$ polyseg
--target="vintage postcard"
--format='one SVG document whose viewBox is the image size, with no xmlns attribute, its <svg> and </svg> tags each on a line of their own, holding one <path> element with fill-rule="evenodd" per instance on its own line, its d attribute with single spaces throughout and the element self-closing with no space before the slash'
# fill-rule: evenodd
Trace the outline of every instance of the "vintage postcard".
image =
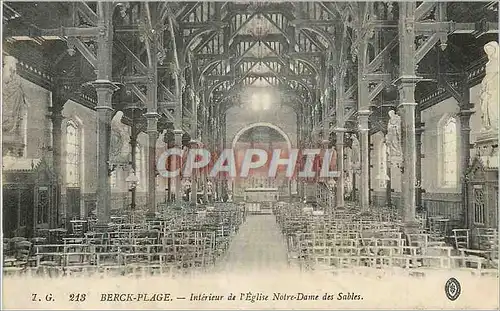
<svg viewBox="0 0 500 311">
<path fill-rule="evenodd" d="M 499 309 L 498 202 L 499 72 L 498 1 L 401 1 L 221 2 L 171 1 L 2 1 L 2 274 L 2 309 L 67 309 L 90 310 L 119 309 L 170 310 L 189 309 L 310 309 L 457 309 Z"/>
</svg>

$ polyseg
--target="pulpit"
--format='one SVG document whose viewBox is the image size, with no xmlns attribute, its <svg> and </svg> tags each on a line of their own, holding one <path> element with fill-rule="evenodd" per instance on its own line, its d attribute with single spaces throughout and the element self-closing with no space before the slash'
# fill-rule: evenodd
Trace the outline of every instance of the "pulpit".
<svg viewBox="0 0 500 311">
<path fill-rule="evenodd" d="M 498 88 L 500 82 L 499 75 L 499 65 L 498 60 L 500 48 L 498 42 L 493 41 L 488 43 L 484 46 L 484 50 L 488 58 L 485 69 L 485 75 L 481 83 L 480 100 L 479 105 L 481 116 L 481 129 L 475 141 L 475 155 L 469 168 L 466 175 L 467 189 L 467 224 L 471 234 L 472 240 L 472 245 L 478 247 L 481 231 L 490 230 L 497 231 L 498 227 L 498 167 L 499 163 L 498 146 L 499 137 L 498 133 L 499 127 L 499 116 L 498 112 L 500 99 Z"/>
<path fill-rule="evenodd" d="M 5 237 L 21 236 L 32 237 L 36 229 L 47 229 L 55 226 L 56 222 L 57 212 L 55 209 L 57 196 L 56 189 L 56 179 L 47 159 L 30 159 L 5 156 L 3 160 L 3 232 Z"/>
<path fill-rule="evenodd" d="M 477 236 L 481 230 L 488 229 L 498 229 L 498 214 L 499 212 L 498 201 L 498 139 L 493 136 L 487 136 L 483 135 L 476 141 L 475 156 L 472 160 L 471 164 L 467 171 L 466 177 L 467 187 L 467 205 L 466 212 L 467 226 L 470 231 L 472 245 L 477 247 L 478 241 Z"/>
</svg>

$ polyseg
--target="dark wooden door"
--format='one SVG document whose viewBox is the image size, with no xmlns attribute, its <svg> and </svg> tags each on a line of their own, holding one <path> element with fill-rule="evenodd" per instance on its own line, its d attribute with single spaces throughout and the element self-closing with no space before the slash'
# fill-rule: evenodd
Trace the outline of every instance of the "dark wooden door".
<svg viewBox="0 0 500 311">
<path fill-rule="evenodd" d="M 5 237 L 13 237 L 18 225 L 18 189 L 10 189 L 4 187 L 2 195 L 3 195 L 3 208 L 2 206 L 3 212 L 3 233 Z"/>
<path fill-rule="evenodd" d="M 19 236 L 26 236 L 28 237 L 32 235 L 33 223 L 33 211 L 34 203 L 33 188 L 28 186 L 24 187 L 19 187 L 9 188 L 5 187 L 3 190 L 3 232 L 6 237 Z"/>
<path fill-rule="evenodd" d="M 34 186 L 29 186 L 29 187 L 21 189 L 22 195 L 20 198 L 20 226 L 23 230 L 23 236 L 29 237 L 33 237 L 34 221 Z"/>
</svg>

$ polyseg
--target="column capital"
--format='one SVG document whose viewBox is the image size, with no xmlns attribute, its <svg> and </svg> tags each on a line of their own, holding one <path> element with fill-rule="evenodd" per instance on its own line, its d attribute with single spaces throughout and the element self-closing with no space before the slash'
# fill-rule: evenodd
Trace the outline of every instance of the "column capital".
<svg viewBox="0 0 500 311">
<path fill-rule="evenodd" d="M 397 108 L 399 109 L 401 107 L 415 107 L 419 104 L 418 103 L 412 102 L 402 102 L 404 103 L 400 103 Z"/>
<path fill-rule="evenodd" d="M 473 113 L 474 115 L 475 111 L 470 109 L 462 109 L 462 111 L 461 109 L 457 115 L 461 118 L 469 118 Z"/>
<path fill-rule="evenodd" d="M 359 118 L 360 117 L 368 117 L 372 114 L 371 110 L 367 109 L 369 110 L 359 110 L 357 113 Z"/>
<path fill-rule="evenodd" d="M 173 131 L 174 135 L 182 135 L 183 134 L 183 130 L 178 129 L 174 129 Z"/>
<path fill-rule="evenodd" d="M 415 133 L 418 134 L 422 134 L 425 130 L 425 123 L 421 122 L 415 124 Z"/>
<path fill-rule="evenodd" d="M 131 135 L 129 138 L 129 144 L 133 145 L 137 144 L 137 136 L 139 135 Z"/>
<path fill-rule="evenodd" d="M 148 119 L 157 119 L 161 116 L 156 112 L 147 112 L 143 115 Z"/>
<path fill-rule="evenodd" d="M 53 106 L 48 108 L 51 113 L 49 117 L 50 118 L 52 122 L 63 122 L 61 121 L 65 118 L 64 117 L 62 114 L 62 110 L 64 110 L 60 107 L 53 107 Z"/>
<path fill-rule="evenodd" d="M 117 91 L 120 88 L 117 83 L 112 82 L 108 80 L 99 80 L 99 79 L 89 83 L 97 90 L 108 90 L 111 92 Z"/>
<path fill-rule="evenodd" d="M 98 106 L 94 107 L 97 108 L 95 109 L 99 111 L 100 110 L 106 110 L 112 112 L 114 112 L 114 109 L 112 107 L 108 106 L 104 106 L 100 105 L 102 106 Z"/>
<path fill-rule="evenodd" d="M 415 132 L 416 134 L 420 134 L 421 135 L 425 130 L 425 128 L 423 127 L 417 127 L 416 129 L 415 127 Z"/>
<path fill-rule="evenodd" d="M 348 131 L 346 130 L 348 129 L 344 128 L 337 127 L 333 129 L 333 132 L 342 133 L 344 133 Z"/>
<path fill-rule="evenodd" d="M 403 75 L 398 78 L 394 82 L 397 86 L 401 86 L 405 84 L 414 84 L 418 82 L 424 78 L 414 75 Z"/>
</svg>

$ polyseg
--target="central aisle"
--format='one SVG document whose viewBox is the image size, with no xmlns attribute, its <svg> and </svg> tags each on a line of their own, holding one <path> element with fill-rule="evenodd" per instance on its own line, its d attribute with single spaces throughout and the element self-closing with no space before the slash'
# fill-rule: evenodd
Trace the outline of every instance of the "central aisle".
<svg viewBox="0 0 500 311">
<path fill-rule="evenodd" d="M 232 241 L 225 257 L 217 266 L 217 270 L 226 272 L 243 270 L 247 271 L 264 270 L 273 271 L 287 269 L 288 265 L 286 246 L 281 234 L 274 215 L 249 215 L 237 234 Z"/>
</svg>

